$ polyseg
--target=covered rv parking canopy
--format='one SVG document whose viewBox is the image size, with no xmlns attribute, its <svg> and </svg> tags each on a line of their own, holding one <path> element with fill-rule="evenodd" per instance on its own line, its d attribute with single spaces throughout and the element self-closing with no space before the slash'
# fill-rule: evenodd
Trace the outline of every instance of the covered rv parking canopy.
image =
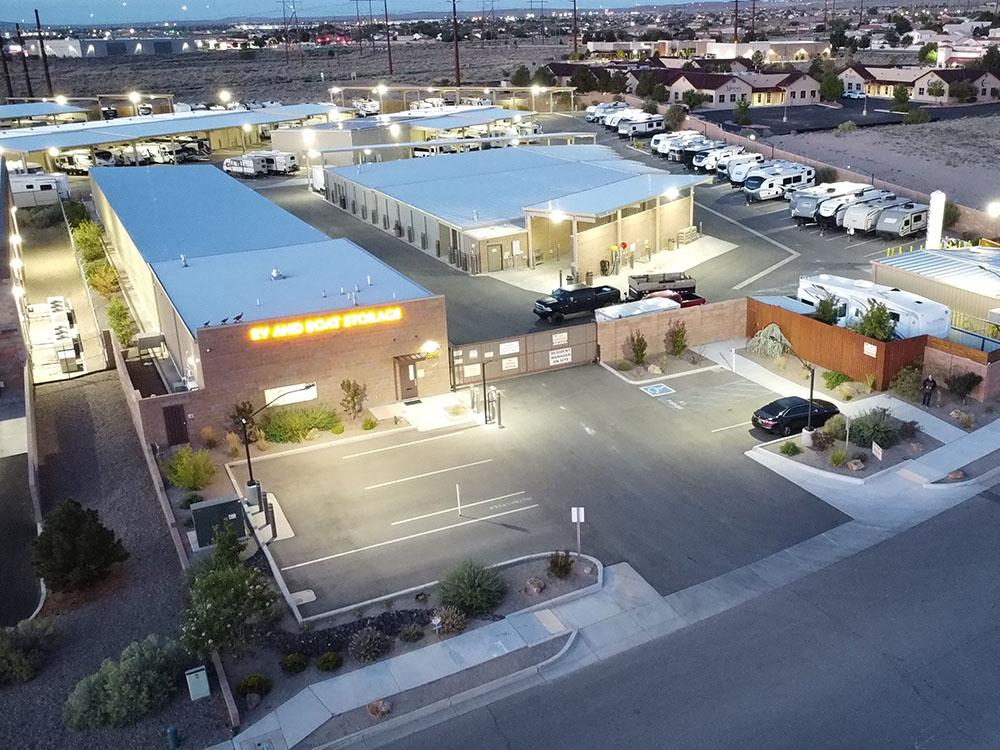
<svg viewBox="0 0 1000 750">
<path fill-rule="evenodd" d="M 0 104 L 0 129 L 18 127 L 38 124 L 38 120 L 43 119 L 54 122 L 56 118 L 74 117 L 81 116 L 81 119 L 86 119 L 87 110 L 80 107 L 52 102 L 30 102 L 26 103 Z"/>
</svg>

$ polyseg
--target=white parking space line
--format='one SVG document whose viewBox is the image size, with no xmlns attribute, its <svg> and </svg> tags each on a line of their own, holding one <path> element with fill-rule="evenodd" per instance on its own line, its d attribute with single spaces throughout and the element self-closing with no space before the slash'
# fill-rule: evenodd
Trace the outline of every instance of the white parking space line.
<svg viewBox="0 0 1000 750">
<path fill-rule="evenodd" d="M 715 433 L 745 426 L 752 424 L 751 420 L 741 423 L 713 429 L 709 432 Z"/>
<path fill-rule="evenodd" d="M 494 459 L 485 459 L 479 461 L 432 471 L 388 481 L 364 487 L 363 490 L 369 490 L 376 489 L 401 483 L 440 474 L 489 463 Z"/>
<path fill-rule="evenodd" d="M 428 513 L 396 521 L 391 522 L 389 526 L 396 526 L 440 515 L 457 512 L 457 505 L 443 510 Z M 525 494 L 525 490 L 516 492 L 483 500 L 469 503 L 467 502 L 462 504 L 463 509 L 520 496 Z"/>
<path fill-rule="evenodd" d="M 862 246 L 878 240 L 877 236 L 869 239 L 859 242 L 847 245 L 847 249 L 849 249 Z"/>
<path fill-rule="evenodd" d="M 773 234 L 779 232 L 787 231 L 793 229 L 799 228 L 799 225 L 795 224 L 790 224 L 790 225 L 769 230 L 765 230 L 765 234 Z"/>
<path fill-rule="evenodd" d="M 760 232 L 749 227 L 699 202 L 695 202 L 701 208 L 733 224 L 788 253 L 788 257 L 776 263 L 733 287 L 734 290 L 739 290 L 763 277 L 775 270 L 800 257 L 800 253 Z"/>
<path fill-rule="evenodd" d="M 358 553 L 431 535 L 477 523 L 540 507 L 538 503 L 506 511 L 460 522 L 392 539 L 329 555 L 316 559 L 282 567 L 282 572 L 332 560 Z"/>
<path fill-rule="evenodd" d="M 464 431 L 459 431 L 402 443 L 343 456 L 344 460 L 370 455 L 432 441 L 464 434 Z"/>
</svg>

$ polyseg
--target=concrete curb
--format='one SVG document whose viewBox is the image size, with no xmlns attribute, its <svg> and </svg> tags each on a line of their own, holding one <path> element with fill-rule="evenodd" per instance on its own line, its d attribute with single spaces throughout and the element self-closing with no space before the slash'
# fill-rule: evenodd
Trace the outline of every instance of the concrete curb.
<svg viewBox="0 0 1000 750">
<path fill-rule="evenodd" d="M 951 482 L 927 482 L 922 485 L 923 488 L 938 491 L 954 488 L 969 487 L 980 485 L 985 489 L 993 484 L 993 480 L 1000 477 L 1000 466 L 986 472 L 978 477 L 974 477 L 966 480 Z"/>
<path fill-rule="evenodd" d="M 847 476 L 798 462 L 783 455 L 766 450 L 766 446 L 772 445 L 778 442 L 784 442 L 792 438 L 783 438 L 756 445 L 744 454 L 752 458 L 751 453 L 755 451 L 760 451 L 768 455 L 790 463 L 804 470 L 822 477 L 831 479 L 848 484 L 859 485 L 864 485 L 886 474 L 894 472 L 906 466 L 912 459 L 906 459 L 863 478 Z"/>
<path fill-rule="evenodd" d="M 598 362 L 599 366 L 610 372 L 623 381 L 631 385 L 641 386 L 667 380 L 676 379 L 687 376 L 712 371 L 726 369 L 718 363 L 680 373 L 668 374 L 642 380 L 633 380 L 624 375 L 602 360 Z"/>
</svg>

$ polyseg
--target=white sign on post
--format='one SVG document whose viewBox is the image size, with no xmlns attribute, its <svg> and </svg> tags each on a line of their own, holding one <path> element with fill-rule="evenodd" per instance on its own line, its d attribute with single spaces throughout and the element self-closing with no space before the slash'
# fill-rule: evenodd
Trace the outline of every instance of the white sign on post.
<svg viewBox="0 0 1000 750">
<path fill-rule="evenodd" d="M 872 446 L 872 452 L 875 458 L 882 462 L 883 459 L 883 450 L 880 445 L 873 441 Z"/>
<path fill-rule="evenodd" d="M 574 523 L 581 523 L 585 522 L 585 507 L 571 507 L 571 521 Z"/>
</svg>

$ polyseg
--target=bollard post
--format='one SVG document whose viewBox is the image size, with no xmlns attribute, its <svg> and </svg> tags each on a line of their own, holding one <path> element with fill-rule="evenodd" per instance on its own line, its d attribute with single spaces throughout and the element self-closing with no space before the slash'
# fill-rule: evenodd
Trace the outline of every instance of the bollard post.
<svg viewBox="0 0 1000 750">
<path fill-rule="evenodd" d="M 176 726 L 170 724 L 166 729 L 166 735 L 168 743 L 168 747 L 171 750 L 178 750 L 181 744 L 179 732 Z"/>
</svg>

